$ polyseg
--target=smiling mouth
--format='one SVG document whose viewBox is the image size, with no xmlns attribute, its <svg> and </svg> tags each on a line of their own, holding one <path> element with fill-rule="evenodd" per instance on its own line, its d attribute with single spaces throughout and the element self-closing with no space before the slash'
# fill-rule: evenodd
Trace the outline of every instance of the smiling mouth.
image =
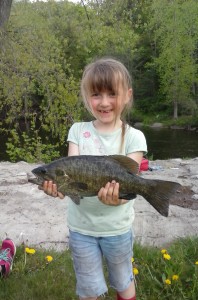
<svg viewBox="0 0 198 300">
<path fill-rule="evenodd" d="M 107 113 L 105 114 L 112 112 L 112 110 L 99 110 L 100 113 L 105 113 L 103 114 Z"/>
</svg>

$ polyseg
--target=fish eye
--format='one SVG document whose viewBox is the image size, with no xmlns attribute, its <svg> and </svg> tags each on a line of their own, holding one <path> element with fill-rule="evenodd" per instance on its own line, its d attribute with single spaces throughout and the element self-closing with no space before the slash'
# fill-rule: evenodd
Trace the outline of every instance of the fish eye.
<svg viewBox="0 0 198 300">
<path fill-rule="evenodd" d="M 46 169 L 41 169 L 41 173 L 44 174 L 46 174 Z"/>
</svg>

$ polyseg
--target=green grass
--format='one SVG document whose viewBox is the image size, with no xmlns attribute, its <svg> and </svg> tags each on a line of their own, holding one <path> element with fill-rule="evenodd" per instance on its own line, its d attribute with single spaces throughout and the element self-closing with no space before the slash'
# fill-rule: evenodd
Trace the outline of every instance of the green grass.
<svg viewBox="0 0 198 300">
<path fill-rule="evenodd" d="M 198 266 L 196 262 L 198 263 L 198 237 L 193 238 L 179 239 L 166 248 L 167 253 L 170 260 L 164 259 L 161 249 L 153 247 L 145 247 L 135 244 L 134 249 L 134 258 L 133 267 L 137 269 L 138 273 L 135 277 L 137 289 L 137 299 L 146 300 L 169 299 L 174 300 L 198 300 Z M 9 277 L 0 279 L 0 299 L 7 300 L 72 300 L 78 299 L 75 294 L 75 278 L 70 251 L 58 252 L 35 249 L 35 254 L 27 254 L 23 245 L 19 247 L 17 247 L 17 252 L 14 260 L 13 269 Z M 115 299 L 115 292 L 109 287 L 109 294 L 105 299 L 111 300 Z M 48 254 L 54 258 L 51 262 L 47 262 L 46 257 Z M 178 280 L 173 280 L 172 275 L 179 275 Z M 165 282 L 168 278 L 171 282 L 171 285 Z"/>
</svg>

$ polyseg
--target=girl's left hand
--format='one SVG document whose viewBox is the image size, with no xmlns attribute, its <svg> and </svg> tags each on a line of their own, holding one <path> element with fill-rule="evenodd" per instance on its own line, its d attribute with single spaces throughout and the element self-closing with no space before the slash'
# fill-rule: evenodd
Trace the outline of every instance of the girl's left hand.
<svg viewBox="0 0 198 300">
<path fill-rule="evenodd" d="M 102 187 L 98 193 L 98 197 L 99 199 L 103 204 L 115 206 L 121 205 L 127 203 L 128 201 L 123 199 L 119 199 L 119 183 L 114 181 L 110 182 L 112 183 L 108 182 L 105 186 L 106 187 Z"/>
</svg>

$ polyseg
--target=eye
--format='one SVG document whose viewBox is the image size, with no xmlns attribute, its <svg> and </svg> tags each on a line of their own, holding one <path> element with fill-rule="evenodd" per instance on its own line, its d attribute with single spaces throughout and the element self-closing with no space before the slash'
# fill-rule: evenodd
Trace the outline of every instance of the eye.
<svg viewBox="0 0 198 300">
<path fill-rule="evenodd" d="M 41 168 L 41 172 L 42 174 L 46 174 L 46 169 L 43 168 L 42 170 Z"/>
<path fill-rule="evenodd" d="M 114 92 L 110 92 L 109 95 L 110 97 L 114 97 L 113 98 L 118 96 L 119 95 Z"/>
<path fill-rule="evenodd" d="M 99 97 L 99 93 L 94 93 L 90 95 L 92 96 L 90 97 Z"/>
</svg>

